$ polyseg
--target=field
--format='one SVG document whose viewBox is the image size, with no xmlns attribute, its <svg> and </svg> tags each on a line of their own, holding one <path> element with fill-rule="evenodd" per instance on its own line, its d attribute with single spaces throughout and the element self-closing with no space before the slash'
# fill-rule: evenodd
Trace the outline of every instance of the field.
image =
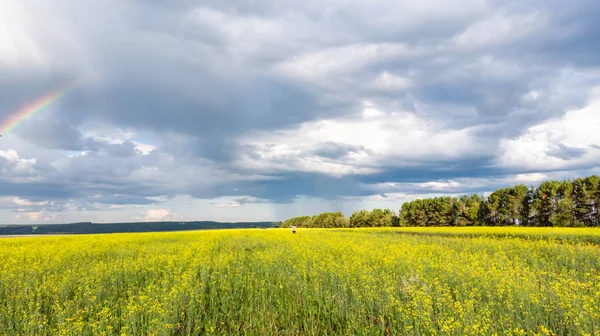
<svg viewBox="0 0 600 336">
<path fill-rule="evenodd" d="M 267 229 L 17 238 L 0 239 L 0 335 L 193 335 L 204 334 L 290 335 L 355 335 L 416 334 L 477 335 L 499 334 L 516 335 L 600 335 L 600 229 L 526 229 L 510 228 L 430 229 L 403 228 L 399 229 L 302 229 L 293 236 L 289 230 Z"/>
</svg>

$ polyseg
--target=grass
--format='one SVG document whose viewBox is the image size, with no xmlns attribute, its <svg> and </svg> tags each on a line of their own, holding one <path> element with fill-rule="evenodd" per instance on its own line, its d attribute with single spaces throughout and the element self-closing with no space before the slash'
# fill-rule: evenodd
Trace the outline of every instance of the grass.
<svg viewBox="0 0 600 336">
<path fill-rule="evenodd" d="M 206 334 L 279 335 L 350 335 L 415 334 L 476 335 L 506 334 L 511 335 L 600 335 L 600 249 L 588 239 L 600 236 L 600 232 L 592 229 L 510 229 L 506 228 L 425 229 L 300 230 L 295 236 L 288 230 L 274 229 L 16 238 L 0 240 L 0 335 L 191 335 Z"/>
<path fill-rule="evenodd" d="M 392 232 L 403 234 L 434 236 L 459 237 L 478 237 L 501 238 L 517 238 L 533 240 L 547 240 L 560 243 L 579 244 L 586 244 L 600 245 L 600 228 L 570 228 L 548 227 L 474 227 L 413 227 L 391 228 L 379 228 L 375 230 L 368 228 L 360 228 L 356 230 L 370 231 L 370 233 L 385 234 Z M 346 231 L 349 229 L 337 229 Z"/>
</svg>

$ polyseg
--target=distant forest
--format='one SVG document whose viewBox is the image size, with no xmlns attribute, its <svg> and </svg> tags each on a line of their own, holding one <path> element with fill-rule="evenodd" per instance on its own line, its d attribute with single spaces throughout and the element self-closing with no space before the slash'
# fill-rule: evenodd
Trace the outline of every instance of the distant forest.
<svg viewBox="0 0 600 336">
<path fill-rule="evenodd" d="M 398 214 L 389 209 L 380 209 L 357 211 L 347 218 L 340 212 L 323 213 L 315 216 L 294 217 L 281 223 L 281 227 L 322 227 L 326 228 L 343 227 L 425 226 L 512 226 L 516 225 L 538 227 L 600 227 L 600 178 L 595 175 L 587 177 L 561 181 L 545 181 L 537 187 L 522 185 L 496 190 L 486 198 L 475 194 L 458 197 L 440 197 L 424 199 L 403 203 Z"/>
<path fill-rule="evenodd" d="M 25 225 L 10 225 L 0 226 L 0 235 L 29 235 L 33 234 L 37 235 L 52 234 L 90 234 L 113 233 L 138 232 L 156 232 L 173 231 L 196 230 L 224 229 L 243 228 L 267 228 L 276 227 L 278 223 L 270 222 L 244 222 L 228 223 L 208 221 L 196 221 L 192 222 L 147 222 L 113 223 L 95 223 L 87 222 L 81 223 L 59 224 Z"/>
</svg>

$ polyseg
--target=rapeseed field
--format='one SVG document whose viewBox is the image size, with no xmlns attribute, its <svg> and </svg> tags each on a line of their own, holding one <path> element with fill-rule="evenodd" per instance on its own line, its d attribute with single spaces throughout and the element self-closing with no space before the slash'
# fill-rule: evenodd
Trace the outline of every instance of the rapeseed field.
<svg viewBox="0 0 600 336">
<path fill-rule="evenodd" d="M 600 231 L 571 229 L 554 232 L 537 229 L 520 236 L 510 229 L 498 229 L 476 228 L 465 237 L 451 230 L 433 228 L 408 235 L 405 229 L 367 229 L 347 230 L 301 229 L 294 235 L 286 229 L 202 231 L 190 232 L 12 238 L 0 239 L 0 335 L 11 335 L 373 335 L 600 335 L 600 248 L 589 237 L 600 237 Z"/>
</svg>

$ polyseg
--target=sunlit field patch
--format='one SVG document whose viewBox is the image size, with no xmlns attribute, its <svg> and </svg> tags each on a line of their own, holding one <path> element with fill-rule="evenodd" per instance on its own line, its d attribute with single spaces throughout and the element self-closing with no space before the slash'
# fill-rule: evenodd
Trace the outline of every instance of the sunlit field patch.
<svg viewBox="0 0 600 336">
<path fill-rule="evenodd" d="M 517 228 L 429 229 L 363 229 L 347 230 L 301 229 L 294 235 L 287 229 L 206 231 L 194 232 L 97 235 L 0 239 L 0 334 L 101 335 L 247 334 L 252 335 L 337 335 L 426 334 L 471 335 L 503 334 L 516 335 L 541 334 L 600 335 L 600 248 L 588 237 L 600 237 L 600 232 L 593 229 L 527 229 L 526 233 Z M 397 234 L 411 230 L 420 234 Z"/>
</svg>

